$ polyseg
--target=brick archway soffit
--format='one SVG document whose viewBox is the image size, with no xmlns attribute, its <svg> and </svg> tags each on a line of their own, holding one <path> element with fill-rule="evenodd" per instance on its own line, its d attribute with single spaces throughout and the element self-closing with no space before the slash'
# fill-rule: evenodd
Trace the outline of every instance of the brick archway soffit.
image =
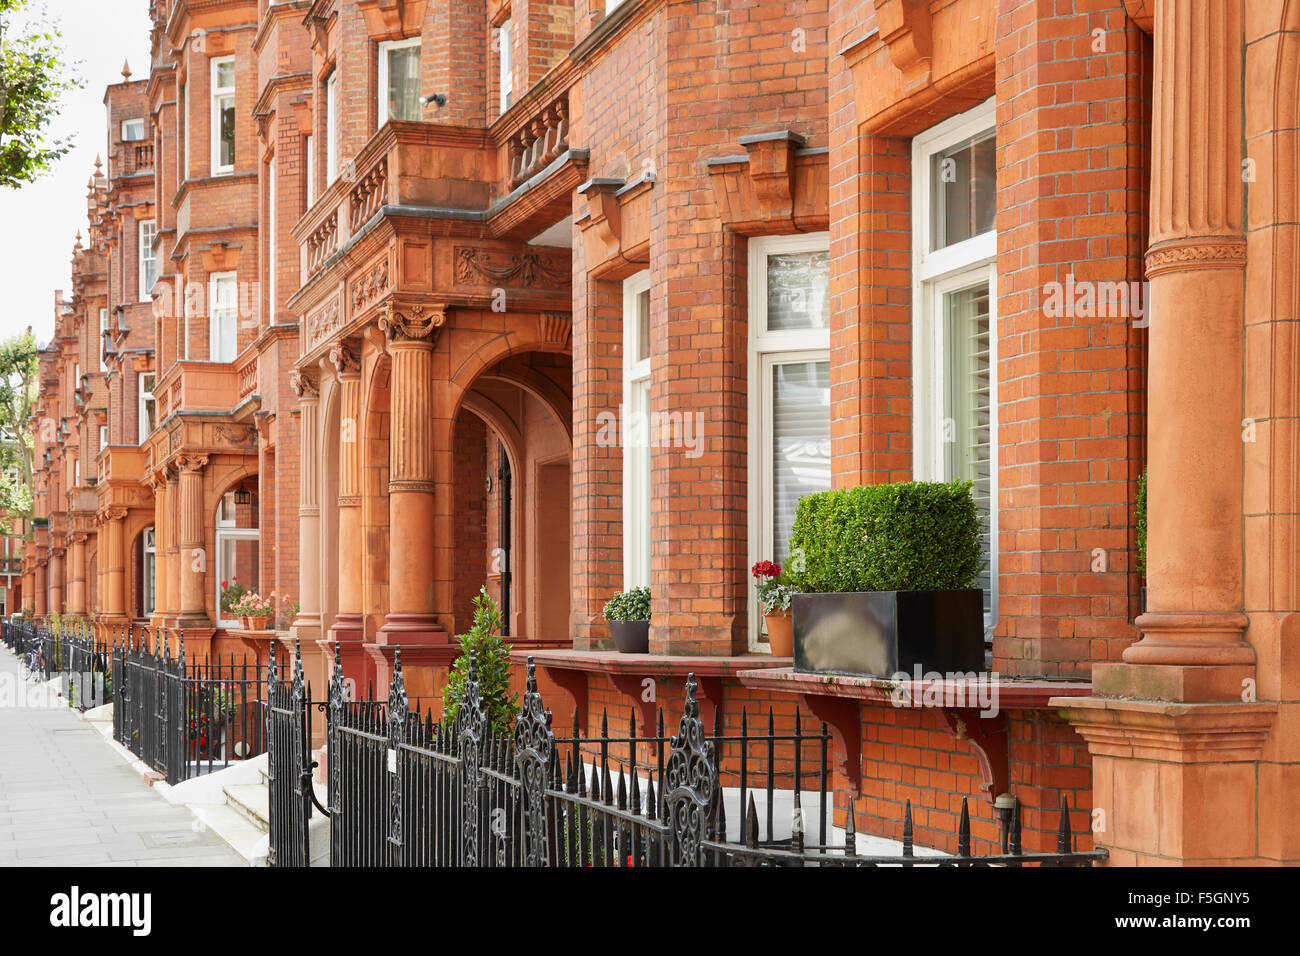
<svg viewBox="0 0 1300 956">
<path fill-rule="evenodd" d="M 572 426 L 572 399 L 553 382 L 538 373 L 527 373 L 521 370 L 500 370 L 483 374 L 474 381 L 495 381 L 518 388 L 534 398 L 547 408 L 558 423 L 564 429 L 571 448 L 573 443 Z"/>
<path fill-rule="evenodd" d="M 232 490 L 235 486 L 250 477 L 259 478 L 259 495 L 260 493 L 260 472 L 251 469 L 244 465 L 229 466 L 233 469 L 220 477 L 214 475 L 212 509 L 214 510 L 225 493 Z"/>
<path fill-rule="evenodd" d="M 506 410 L 487 396 L 473 392 L 464 395 L 460 409 L 477 417 L 494 432 L 505 447 L 512 466 L 516 471 L 521 460 L 523 444 L 523 437 L 514 421 Z"/>
</svg>

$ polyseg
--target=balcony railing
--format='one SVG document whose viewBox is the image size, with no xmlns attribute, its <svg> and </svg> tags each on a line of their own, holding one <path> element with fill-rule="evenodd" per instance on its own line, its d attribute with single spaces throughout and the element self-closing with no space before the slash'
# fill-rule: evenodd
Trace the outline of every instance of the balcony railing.
<svg viewBox="0 0 1300 956">
<path fill-rule="evenodd" d="M 510 189 L 514 188 L 545 168 L 568 148 L 568 102 L 567 92 L 546 106 L 509 139 L 509 149 Z"/>
</svg>

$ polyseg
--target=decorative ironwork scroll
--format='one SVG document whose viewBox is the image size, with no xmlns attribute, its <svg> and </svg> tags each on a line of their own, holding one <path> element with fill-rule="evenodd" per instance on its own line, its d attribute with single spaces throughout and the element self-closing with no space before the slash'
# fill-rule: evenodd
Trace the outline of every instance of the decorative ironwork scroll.
<svg viewBox="0 0 1300 956">
<path fill-rule="evenodd" d="M 522 711 L 517 720 L 514 733 L 515 760 L 523 790 L 524 817 L 524 862 L 527 867 L 550 866 L 547 835 L 546 792 L 555 752 L 555 739 L 551 728 L 552 714 L 545 707 L 537 687 L 534 662 L 531 656 L 527 662 L 527 682 L 522 704 Z"/>
<path fill-rule="evenodd" d="M 679 727 L 679 734 L 672 739 L 670 754 L 665 768 L 663 785 L 669 826 L 675 844 L 672 855 L 674 866 L 702 866 L 701 842 L 713 840 L 718 798 L 718 772 L 713 742 L 707 739 L 703 722 L 699 716 L 696 679 L 692 672 L 687 678 L 684 710 Z"/>
</svg>

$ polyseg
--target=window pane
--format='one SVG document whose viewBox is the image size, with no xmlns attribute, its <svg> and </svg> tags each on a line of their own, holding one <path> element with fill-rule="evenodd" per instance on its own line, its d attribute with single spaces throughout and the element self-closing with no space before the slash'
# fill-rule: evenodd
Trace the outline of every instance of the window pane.
<svg viewBox="0 0 1300 956">
<path fill-rule="evenodd" d="M 233 620 L 235 616 L 231 612 L 231 605 L 237 594 L 237 588 L 242 588 L 245 592 L 259 590 L 259 540 L 255 537 L 232 537 L 218 533 L 217 540 L 218 561 L 217 565 L 216 588 L 221 619 Z"/>
<path fill-rule="evenodd" d="M 986 281 L 976 285 L 944 295 L 944 350 L 946 358 L 944 425 L 945 480 L 972 480 L 975 499 L 984 523 L 984 554 L 988 564 L 977 585 L 985 590 L 985 611 L 989 613 L 992 590 L 990 578 L 992 544 L 988 519 L 991 512 L 991 478 L 993 466 L 990 395 L 991 374 L 990 355 L 989 288 Z"/>
<path fill-rule="evenodd" d="M 233 88 L 235 84 L 235 65 L 233 60 L 218 63 L 216 70 L 216 87 L 222 89 Z"/>
<path fill-rule="evenodd" d="M 234 162 L 235 142 L 235 109 L 233 97 L 223 97 L 220 103 L 220 149 L 219 164 L 223 167 L 233 166 Z"/>
<path fill-rule="evenodd" d="M 768 331 L 814 329 L 828 328 L 829 323 L 829 304 L 827 298 L 829 275 L 829 252 L 802 253 L 772 254 L 767 257 L 768 301 Z"/>
<path fill-rule="evenodd" d="M 422 117 L 419 103 L 420 91 L 420 48 L 416 46 L 388 50 L 388 114 L 390 119 L 416 121 Z"/>
<path fill-rule="evenodd" d="M 231 276 L 217 279 L 213 282 L 213 296 L 211 361 L 230 362 L 235 358 L 237 307 L 237 290 L 235 277 Z"/>
<path fill-rule="evenodd" d="M 996 175 L 994 134 L 990 131 L 932 156 L 931 174 L 931 252 L 994 229 Z"/>
<path fill-rule="evenodd" d="M 772 370 L 772 418 L 773 558 L 780 563 L 787 560 L 790 534 L 799 498 L 810 493 L 827 490 L 831 487 L 829 361 L 777 363 Z"/>
</svg>

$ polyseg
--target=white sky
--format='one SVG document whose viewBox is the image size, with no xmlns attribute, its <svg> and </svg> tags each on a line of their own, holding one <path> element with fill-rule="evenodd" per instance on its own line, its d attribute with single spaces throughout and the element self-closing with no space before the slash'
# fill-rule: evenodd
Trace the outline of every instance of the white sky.
<svg viewBox="0 0 1300 956">
<path fill-rule="evenodd" d="M 61 113 L 52 123 L 52 136 L 75 135 L 73 148 L 44 179 L 18 190 L 0 189 L 0 338 L 6 338 L 32 324 L 39 342 L 46 343 L 53 333 L 53 290 L 70 291 L 70 262 L 76 231 L 86 232 L 86 183 L 92 173 L 96 155 L 106 156 L 106 114 L 103 102 L 106 85 L 120 81 L 123 61 L 128 60 L 135 80 L 146 78 L 149 62 L 149 0 L 46 0 L 43 7 L 61 27 L 66 58 L 86 85 L 65 95 Z M 33 11 L 41 10 L 41 0 L 30 0 Z"/>
</svg>

